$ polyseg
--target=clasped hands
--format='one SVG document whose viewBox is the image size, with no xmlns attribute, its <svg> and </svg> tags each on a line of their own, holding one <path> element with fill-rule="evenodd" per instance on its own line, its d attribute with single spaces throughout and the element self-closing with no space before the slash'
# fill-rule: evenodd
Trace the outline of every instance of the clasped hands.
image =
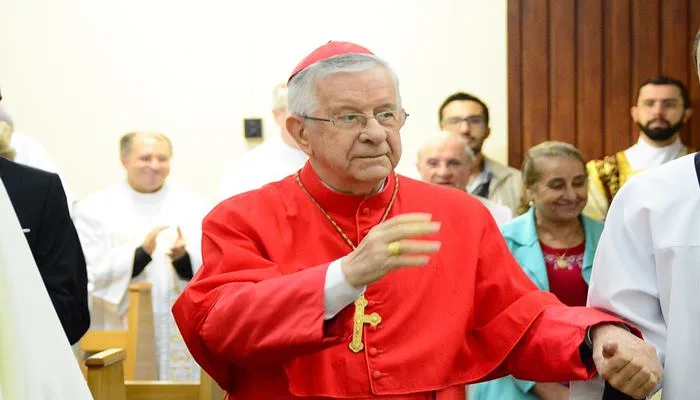
<svg viewBox="0 0 700 400">
<path fill-rule="evenodd" d="M 652 393 L 662 378 L 662 369 L 655 348 L 621 327 L 611 324 L 601 324 L 592 328 L 591 337 L 593 348 L 592 357 L 599 376 L 616 389 L 635 399 L 644 399 Z"/>
<path fill-rule="evenodd" d="M 177 228 L 177 237 L 166 254 L 172 261 L 180 260 L 187 252 L 186 247 L 186 241 L 179 226 Z M 145 238 L 142 245 L 145 252 L 150 256 L 156 248 L 157 243 L 156 241 L 158 234 L 168 227 L 167 225 L 160 225 L 162 226 L 157 226 L 148 233 Z"/>
<path fill-rule="evenodd" d="M 440 230 L 440 222 L 432 221 L 432 214 L 412 213 L 397 216 L 375 226 L 361 242 L 356 249 L 343 259 L 341 269 L 347 281 L 355 288 L 360 288 L 379 280 L 392 271 L 404 267 L 418 267 L 428 265 L 431 255 L 440 250 L 441 241 L 416 238 L 436 233 Z M 596 369 L 601 378 L 620 391 L 636 399 L 643 399 L 650 394 L 661 380 L 662 369 L 654 347 L 622 328 L 613 324 L 602 324 L 592 328 L 591 335 L 593 344 L 592 355 Z"/>
</svg>

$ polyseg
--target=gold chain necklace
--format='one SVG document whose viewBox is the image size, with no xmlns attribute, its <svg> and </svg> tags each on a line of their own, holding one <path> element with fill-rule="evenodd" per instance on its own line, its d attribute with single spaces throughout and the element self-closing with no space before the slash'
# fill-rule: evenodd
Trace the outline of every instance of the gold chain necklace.
<svg viewBox="0 0 700 400">
<path fill-rule="evenodd" d="M 557 268 L 561 269 L 565 269 L 569 267 L 569 263 L 567 259 L 565 258 L 567 253 L 569 249 L 565 249 L 567 250 L 561 255 L 559 257 L 556 262 L 556 264 Z"/>
<path fill-rule="evenodd" d="M 381 321 L 381 316 L 377 313 L 365 314 L 365 307 L 369 304 L 363 293 L 354 301 L 355 311 L 353 319 L 353 331 L 352 340 L 348 346 L 351 351 L 355 353 L 362 351 L 365 347 L 362 338 L 365 324 L 369 324 L 375 328 Z M 321 206 L 302 183 L 300 177 L 300 171 L 298 171 L 295 176 L 296 181 L 299 186 L 332 225 L 352 250 L 357 249 L 355 245 L 339 225 L 334 220 Z M 394 180 L 394 188 L 389 202 L 379 222 L 380 224 L 385 221 L 393 205 L 399 186 L 398 177 L 395 173 Z"/>
<path fill-rule="evenodd" d="M 300 176 L 301 169 L 295 175 L 295 179 L 299 187 L 303 190 L 313 203 L 321 212 L 325 217 L 334 227 L 347 244 L 355 251 L 356 246 L 349 237 L 335 221 L 322 207 L 315 199 L 301 181 Z M 395 185 L 389 202 L 379 222 L 380 223 L 384 222 L 388 215 L 394 203 L 399 187 L 398 175 L 394 174 L 394 181 Z"/>
<path fill-rule="evenodd" d="M 556 261 L 556 267 L 560 269 L 567 269 L 569 266 L 569 261 L 566 257 L 568 252 L 572 249 L 576 247 L 578 247 L 578 245 L 571 247 L 568 244 L 571 242 L 567 242 L 567 246 L 564 250 L 563 254 L 560 255 Z M 584 234 L 584 241 L 585 239 L 585 232 Z"/>
</svg>

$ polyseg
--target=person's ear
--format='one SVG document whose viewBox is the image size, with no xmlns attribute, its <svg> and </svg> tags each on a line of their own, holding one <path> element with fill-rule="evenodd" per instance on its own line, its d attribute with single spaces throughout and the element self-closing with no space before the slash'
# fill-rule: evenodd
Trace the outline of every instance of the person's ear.
<svg viewBox="0 0 700 400">
<path fill-rule="evenodd" d="M 303 118 L 299 116 L 290 114 L 285 121 L 285 126 L 287 131 L 294 140 L 299 148 L 301 150 L 305 153 L 310 156 L 311 154 L 311 148 L 308 136 L 310 132 L 309 131 L 305 122 Z"/>
<path fill-rule="evenodd" d="M 634 122 L 637 123 L 639 122 L 638 115 L 638 110 L 637 106 L 632 106 L 630 110 L 630 114 Z"/>
</svg>

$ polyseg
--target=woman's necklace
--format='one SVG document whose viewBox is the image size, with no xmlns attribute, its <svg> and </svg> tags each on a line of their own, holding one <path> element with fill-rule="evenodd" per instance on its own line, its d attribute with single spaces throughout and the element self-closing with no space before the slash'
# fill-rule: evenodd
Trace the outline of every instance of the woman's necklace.
<svg viewBox="0 0 700 400">
<path fill-rule="evenodd" d="M 565 248 L 563 253 L 556 259 L 555 264 L 556 269 L 568 269 L 570 264 L 566 254 L 573 248 L 570 246 L 571 238 L 581 233 L 582 228 L 579 224 L 579 229 L 578 229 L 568 236 L 565 242 Z M 538 237 L 540 234 L 538 232 Z M 552 247 L 554 246 L 549 246 Z"/>
<path fill-rule="evenodd" d="M 569 249 L 567 248 L 561 256 L 557 259 L 556 264 L 557 268 L 562 269 L 566 269 L 570 266 L 569 265 L 568 259 L 565 258 L 567 253 Z"/>
<path fill-rule="evenodd" d="M 556 261 L 556 267 L 559 269 L 568 269 L 569 267 L 569 259 L 566 257 L 568 252 L 573 248 L 569 245 L 571 244 L 571 240 L 569 240 L 564 243 L 566 243 L 566 247 L 563 253 L 560 255 Z M 575 231 L 573 236 L 578 235 L 579 231 L 577 231 L 579 230 Z"/>
</svg>

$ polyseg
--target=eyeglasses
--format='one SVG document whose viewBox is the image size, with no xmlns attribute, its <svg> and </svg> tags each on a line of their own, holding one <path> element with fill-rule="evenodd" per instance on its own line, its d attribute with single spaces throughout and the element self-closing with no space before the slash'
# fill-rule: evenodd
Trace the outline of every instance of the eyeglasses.
<svg viewBox="0 0 700 400">
<path fill-rule="evenodd" d="M 389 110 L 379 112 L 369 117 L 362 113 L 350 113 L 344 114 L 331 118 L 321 118 L 302 115 L 304 119 L 323 122 L 328 122 L 337 128 L 345 130 L 364 129 L 367 125 L 370 118 L 376 119 L 379 124 L 384 127 L 393 129 L 401 127 L 409 115 L 404 110 L 398 111 Z"/>
<path fill-rule="evenodd" d="M 481 125 L 485 123 L 485 117 L 481 115 L 474 115 L 476 116 L 464 117 L 466 118 L 460 117 L 452 117 L 444 119 L 443 122 L 444 125 L 452 126 L 456 126 L 464 122 L 465 122 L 470 126 L 476 126 Z"/>
</svg>

